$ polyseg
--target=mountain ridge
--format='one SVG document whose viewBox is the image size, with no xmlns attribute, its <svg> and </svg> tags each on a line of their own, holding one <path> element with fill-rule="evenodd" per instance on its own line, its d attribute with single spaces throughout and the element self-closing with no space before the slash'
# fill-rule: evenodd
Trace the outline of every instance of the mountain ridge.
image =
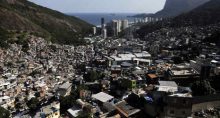
<svg viewBox="0 0 220 118">
<path fill-rule="evenodd" d="M 210 0 L 166 0 L 166 2 L 164 8 L 160 11 L 159 11 L 153 15 L 155 16 L 153 17 L 174 17 L 180 15 L 180 14 L 188 12 L 199 6 L 204 4 L 205 3 L 209 1 Z"/>
<path fill-rule="evenodd" d="M 220 24 L 220 0 L 210 0 L 210 1 L 198 7 L 187 13 L 179 15 L 179 16 L 172 18 L 168 18 L 158 22 L 153 23 L 149 23 L 141 27 L 137 32 L 137 33 L 141 39 L 142 38 L 149 33 L 151 33 L 160 29 L 165 28 L 171 28 L 186 27 L 190 26 L 191 27 L 203 26 L 218 25 Z"/>
<path fill-rule="evenodd" d="M 28 1 L 26 0 L 1 0 L 0 3 L 0 17 L 2 18 L 0 21 L 0 27 L 4 29 L 9 30 L 26 31 L 33 32 L 40 36 L 45 37 L 49 39 L 53 42 L 64 44 L 78 44 L 82 43 L 81 37 L 83 36 L 85 32 L 87 32 L 91 29 L 92 25 L 85 22 L 75 17 L 66 15 L 60 12 L 46 8 Z"/>
<path fill-rule="evenodd" d="M 173 19 L 174 24 L 185 25 L 206 25 L 218 23 L 220 22 L 220 0 L 210 0 L 210 1 L 198 7 L 187 13 L 183 14 L 182 14 L 178 16 Z"/>
<path fill-rule="evenodd" d="M 206 3 L 210 1 L 211 0 L 166 0 L 165 4 L 162 10 L 159 11 L 153 14 L 139 14 L 132 16 L 135 17 L 153 17 L 166 18 L 175 17 L 184 13 L 186 13 Z"/>
</svg>

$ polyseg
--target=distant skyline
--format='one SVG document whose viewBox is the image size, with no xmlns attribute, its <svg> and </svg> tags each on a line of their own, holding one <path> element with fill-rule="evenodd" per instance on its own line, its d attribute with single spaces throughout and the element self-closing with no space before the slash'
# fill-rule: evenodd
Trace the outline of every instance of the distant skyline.
<svg viewBox="0 0 220 118">
<path fill-rule="evenodd" d="M 49 8 L 65 13 L 154 13 L 162 9 L 164 6 L 166 0 L 28 0 L 43 6 Z"/>
</svg>

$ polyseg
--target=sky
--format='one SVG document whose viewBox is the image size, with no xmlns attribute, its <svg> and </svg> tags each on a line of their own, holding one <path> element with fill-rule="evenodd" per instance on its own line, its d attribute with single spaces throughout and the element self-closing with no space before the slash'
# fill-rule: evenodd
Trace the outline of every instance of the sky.
<svg viewBox="0 0 220 118">
<path fill-rule="evenodd" d="M 64 13 L 154 13 L 162 9 L 165 3 L 165 0 L 28 0 L 35 3 L 52 9 L 57 10 Z"/>
</svg>

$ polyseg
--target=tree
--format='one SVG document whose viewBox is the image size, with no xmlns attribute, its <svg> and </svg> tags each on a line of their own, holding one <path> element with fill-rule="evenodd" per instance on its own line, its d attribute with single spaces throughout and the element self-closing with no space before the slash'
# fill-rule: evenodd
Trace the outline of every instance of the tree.
<svg viewBox="0 0 220 118">
<path fill-rule="evenodd" d="M 206 95 L 215 94 L 216 92 L 214 88 L 211 87 L 213 86 L 211 86 L 209 81 L 205 80 L 201 81 L 198 81 L 194 83 L 193 84 L 191 88 L 192 90 L 193 95 L 196 96 L 202 96 Z"/>
<path fill-rule="evenodd" d="M 72 97 L 74 96 L 68 95 L 70 96 L 61 97 L 60 100 L 60 106 L 61 110 L 60 108 L 61 113 L 65 113 L 69 108 L 73 107 L 74 103 L 75 105 L 76 98 Z"/>
<path fill-rule="evenodd" d="M 78 118 L 92 118 L 91 115 L 91 113 L 81 111 L 77 117 Z"/>
<path fill-rule="evenodd" d="M 39 100 L 36 98 L 30 98 L 32 99 L 27 102 L 27 106 L 29 107 L 31 111 L 33 111 L 37 109 L 39 104 L 40 104 Z"/>
<path fill-rule="evenodd" d="M 88 73 L 84 75 L 85 80 L 89 82 L 93 82 L 98 79 L 98 73 L 95 71 L 89 71 Z"/>
<path fill-rule="evenodd" d="M 10 33 L 8 31 L 4 30 L 1 28 L 0 29 L 0 41 L 1 39 L 0 43 L 0 47 L 3 48 L 8 48 L 9 46 L 7 42 L 10 36 Z"/>
<path fill-rule="evenodd" d="M 80 115 L 76 117 L 78 118 L 92 118 L 92 114 L 91 111 L 92 107 L 93 106 L 87 105 L 83 107 L 83 110 L 78 114 Z"/>
<path fill-rule="evenodd" d="M 84 85 L 80 85 L 75 89 L 73 86 L 70 94 L 69 96 L 62 97 L 61 95 L 60 102 L 60 107 L 61 107 L 60 111 L 63 113 L 65 113 L 69 108 L 73 107 L 73 105 L 77 102 L 75 101 L 81 97 L 79 95 L 81 90 L 87 90 L 88 88 Z"/>
<path fill-rule="evenodd" d="M 21 103 L 16 103 L 15 106 L 16 110 L 18 110 L 22 108 L 22 107 Z"/>
<path fill-rule="evenodd" d="M 10 112 L 7 110 L 1 107 L 0 108 L 0 118 L 10 118 Z"/>
</svg>

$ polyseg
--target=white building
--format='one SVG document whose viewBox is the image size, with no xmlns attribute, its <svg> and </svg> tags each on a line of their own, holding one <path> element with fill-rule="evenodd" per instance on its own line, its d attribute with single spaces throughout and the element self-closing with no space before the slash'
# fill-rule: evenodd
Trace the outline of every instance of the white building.
<svg viewBox="0 0 220 118">
<path fill-rule="evenodd" d="M 102 38 L 106 39 L 107 37 L 107 29 L 103 29 L 102 32 Z"/>
<path fill-rule="evenodd" d="M 105 57 L 108 59 L 109 63 L 108 65 L 110 66 L 115 65 L 119 65 L 123 62 L 136 63 L 134 64 L 140 65 L 138 64 L 150 65 L 152 61 L 151 60 L 151 56 L 148 52 L 144 51 L 143 52 L 137 53 L 128 53 L 113 55 L 109 57 Z"/>
<path fill-rule="evenodd" d="M 103 103 L 108 102 L 112 102 L 110 101 L 114 99 L 114 97 L 110 95 L 103 92 L 99 92 L 101 93 L 94 94 L 93 93 L 92 98 L 99 101 Z"/>
<path fill-rule="evenodd" d="M 120 20 L 118 20 L 118 25 L 120 25 L 116 28 L 118 28 L 118 32 L 121 32 L 122 26 L 122 21 Z"/>
<path fill-rule="evenodd" d="M 97 31 L 96 27 L 93 27 L 93 35 L 96 35 Z"/>
<path fill-rule="evenodd" d="M 118 34 L 120 31 L 120 24 L 118 20 L 112 20 L 112 26 L 113 34 L 114 36 L 118 36 Z"/>
<path fill-rule="evenodd" d="M 159 85 L 157 86 L 158 90 L 158 91 L 169 92 L 177 92 L 178 90 L 178 85 L 173 81 L 159 81 Z"/>
<path fill-rule="evenodd" d="M 122 30 L 123 30 L 129 27 L 129 24 L 128 20 L 122 20 Z"/>
</svg>

